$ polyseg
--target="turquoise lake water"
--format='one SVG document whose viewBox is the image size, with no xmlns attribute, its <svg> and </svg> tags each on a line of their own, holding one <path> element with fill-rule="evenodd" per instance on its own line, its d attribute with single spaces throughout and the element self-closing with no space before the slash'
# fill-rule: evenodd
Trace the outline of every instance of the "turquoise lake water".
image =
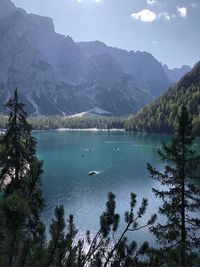
<svg viewBox="0 0 200 267">
<path fill-rule="evenodd" d="M 141 223 L 146 221 L 152 213 L 157 212 L 159 202 L 154 196 L 152 192 L 152 187 L 157 187 L 161 186 L 154 180 L 150 178 L 146 168 L 148 162 L 155 166 L 156 168 L 161 169 L 162 165 L 157 153 L 158 148 L 162 146 L 162 141 L 169 142 L 170 136 L 160 135 L 138 134 L 119 132 L 37 132 L 33 134 L 38 139 L 38 145 L 37 149 L 39 158 L 44 160 L 43 189 L 46 205 L 43 218 L 48 227 L 51 220 L 55 206 L 60 204 L 64 204 L 66 219 L 70 213 L 74 215 L 76 225 L 79 230 L 81 235 L 88 229 L 94 232 L 99 228 L 99 216 L 104 211 L 108 192 L 113 192 L 116 196 L 117 212 L 121 214 L 120 229 L 122 230 L 124 226 L 124 211 L 129 210 L 130 192 L 136 192 L 139 205 L 143 197 L 148 198 L 149 204 L 146 214 L 141 220 Z M 146 230 L 128 236 L 137 240 L 147 240 L 152 241 L 152 237 L 148 234 Z M 89 176 L 88 173 L 94 170 L 100 173 L 95 176 Z"/>
</svg>

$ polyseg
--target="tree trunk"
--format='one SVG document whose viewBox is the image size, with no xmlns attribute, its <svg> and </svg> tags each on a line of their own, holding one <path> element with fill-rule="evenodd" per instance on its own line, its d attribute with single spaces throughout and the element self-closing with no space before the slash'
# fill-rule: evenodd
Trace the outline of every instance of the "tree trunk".
<svg viewBox="0 0 200 267">
<path fill-rule="evenodd" d="M 10 248 L 10 252 L 9 263 L 8 267 L 14 267 L 14 254 L 15 248 L 14 250 L 16 239 L 16 231 L 14 231 L 13 236 L 13 237 Z"/>
<path fill-rule="evenodd" d="M 181 175 L 181 259 L 182 267 L 185 267 L 185 252 L 186 238 L 186 234 L 185 217 L 185 166 L 186 162 L 185 155 L 185 134 L 184 132 L 182 139 L 182 158 Z"/>
</svg>

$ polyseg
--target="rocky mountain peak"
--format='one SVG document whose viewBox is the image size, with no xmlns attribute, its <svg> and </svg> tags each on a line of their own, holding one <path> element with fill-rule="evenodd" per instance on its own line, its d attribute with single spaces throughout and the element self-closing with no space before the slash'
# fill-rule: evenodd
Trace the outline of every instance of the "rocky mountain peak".
<svg viewBox="0 0 200 267">
<path fill-rule="evenodd" d="M 63 115 L 83 112 L 98 107 L 113 115 L 123 115 L 135 112 L 142 107 L 164 92 L 172 83 L 164 70 L 162 65 L 150 54 L 145 52 L 136 52 L 110 47 L 100 41 L 75 43 L 71 37 L 62 35 L 55 32 L 52 18 L 27 13 L 22 9 L 17 7 L 9 0 L 0 0 L 0 108 L 8 98 L 17 86 L 22 100 L 27 104 L 27 111 L 31 114 L 35 114 L 52 115 L 56 114 Z M 5 113 L 5 108 L 0 110 Z"/>
</svg>

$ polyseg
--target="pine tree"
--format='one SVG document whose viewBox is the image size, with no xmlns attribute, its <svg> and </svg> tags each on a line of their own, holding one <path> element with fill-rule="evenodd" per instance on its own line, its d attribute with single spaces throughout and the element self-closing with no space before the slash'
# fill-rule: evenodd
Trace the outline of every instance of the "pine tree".
<svg viewBox="0 0 200 267">
<path fill-rule="evenodd" d="M 3 136 L 1 142 L 0 165 L 2 169 L 0 175 L 0 187 L 4 186 L 5 192 L 7 194 L 13 193 L 13 190 L 18 190 L 23 181 L 23 179 L 30 167 L 30 165 L 35 157 L 35 150 L 36 140 L 31 135 L 31 127 L 27 121 L 27 115 L 24 109 L 24 105 L 19 101 L 17 88 L 14 93 L 14 98 L 8 101 L 6 105 L 10 110 L 9 120 L 7 125 L 6 132 Z"/>
<path fill-rule="evenodd" d="M 198 232 L 200 228 L 200 220 L 197 215 L 197 213 L 200 209 L 200 190 L 195 184 L 195 179 L 199 179 L 198 175 L 200 164 L 200 155 L 194 150 L 192 145 L 195 138 L 192 135 L 192 118 L 189 117 L 188 112 L 185 106 L 182 106 L 178 121 L 178 126 L 174 137 L 169 145 L 163 143 L 163 147 L 161 151 L 158 151 L 161 158 L 165 164 L 163 172 L 157 170 L 148 163 L 148 169 L 152 178 L 153 178 L 160 182 L 163 187 L 162 189 L 153 189 L 155 196 L 162 199 L 163 203 L 159 210 L 159 214 L 166 216 L 167 220 L 164 224 L 159 223 L 154 227 L 152 227 L 152 231 L 156 237 L 159 243 L 161 243 L 166 251 L 172 251 L 172 249 L 176 249 L 176 253 L 180 253 L 178 259 L 177 266 L 181 266 L 184 267 L 189 265 L 189 254 L 194 258 L 194 253 L 200 250 L 200 239 L 198 235 Z"/>
<path fill-rule="evenodd" d="M 91 266 L 105 266 L 103 267 L 112 266 L 139 266 L 139 256 L 146 254 L 146 257 L 149 250 L 149 246 L 147 242 L 144 242 L 139 249 L 136 241 L 128 242 L 128 238 L 125 236 L 130 232 L 134 232 L 138 231 L 143 228 L 147 228 L 151 226 L 155 223 L 156 218 L 157 218 L 155 214 L 150 217 L 145 223 L 144 220 L 140 221 L 146 211 L 148 204 L 147 199 L 143 199 L 141 205 L 138 210 L 136 214 L 134 214 L 134 209 L 137 203 L 135 194 L 131 192 L 130 210 L 125 212 L 125 227 L 122 233 L 118 234 L 118 231 L 120 219 L 120 215 L 115 212 L 116 209 L 115 196 L 113 193 L 108 193 L 108 200 L 106 204 L 106 211 L 101 214 L 100 219 L 100 228 L 92 240 L 88 231 L 87 236 L 87 240 L 89 248 L 84 260 L 85 267 L 87 264 L 91 264 Z"/>
<path fill-rule="evenodd" d="M 57 267 L 64 267 L 63 262 L 66 252 L 65 232 L 64 233 L 65 228 L 64 211 L 64 207 L 62 206 L 58 206 L 55 208 L 55 212 L 54 217 L 50 226 L 50 228 L 51 240 L 50 240 L 47 252 L 47 262 L 44 267 L 49 267 L 53 266 Z"/>
<path fill-rule="evenodd" d="M 38 247 L 38 243 L 41 235 L 41 227 L 40 215 L 43 208 L 43 202 L 41 186 L 42 162 L 37 159 L 35 152 L 36 140 L 31 135 L 31 127 L 27 121 L 27 115 L 24 109 L 24 105 L 19 100 L 17 90 L 14 93 L 14 98 L 8 101 L 7 105 L 11 110 L 5 134 L 1 139 L 0 164 L 1 168 L 0 175 L 0 184 L 3 195 L 2 204 L 0 210 L 2 217 L 0 220 L 0 235 L 2 238 L 2 242 L 0 242 L 1 255 L 4 260 L 5 258 L 5 267 L 10 266 L 15 266 L 20 267 L 27 266 L 27 261 L 32 258 Z"/>
<path fill-rule="evenodd" d="M 1 204 L 1 220 L 2 222 L 0 231 L 3 238 L 0 241 L 0 266 L 4 267 L 13 267 L 17 266 L 18 255 L 20 254 L 25 238 L 24 228 L 26 220 L 28 213 L 28 207 L 27 202 L 20 197 L 15 193 L 7 197 Z"/>
</svg>

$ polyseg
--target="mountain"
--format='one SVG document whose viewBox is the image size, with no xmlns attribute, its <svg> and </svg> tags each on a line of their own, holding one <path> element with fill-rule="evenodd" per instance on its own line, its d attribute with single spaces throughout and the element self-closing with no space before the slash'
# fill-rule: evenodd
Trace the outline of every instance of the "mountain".
<svg viewBox="0 0 200 267">
<path fill-rule="evenodd" d="M 180 81 L 173 86 L 165 93 L 151 104 L 145 107 L 134 116 L 132 116 L 127 119 L 126 126 L 127 130 L 130 130 L 142 132 L 167 133 L 172 133 L 177 125 L 177 116 L 179 113 L 180 106 L 184 104 L 187 108 L 189 112 L 193 117 L 194 131 L 196 134 L 200 135 L 200 63 L 196 64 L 192 70 L 181 78 Z"/>
<path fill-rule="evenodd" d="M 149 53 L 128 51 L 110 47 L 98 41 L 86 43 L 75 43 L 71 37 L 62 35 L 55 32 L 52 19 L 32 14 L 28 14 L 22 9 L 17 7 L 9 0 L 0 0 L 0 112 L 5 113 L 6 111 L 3 105 L 8 98 L 10 98 L 15 88 L 17 87 L 22 100 L 26 105 L 29 114 L 38 115 L 53 115 L 57 114 L 62 115 L 69 115 L 83 112 L 97 107 L 113 115 L 124 115 L 137 112 L 142 107 L 153 100 L 168 88 L 173 83 L 166 74 L 161 63 L 159 62 Z"/>
<path fill-rule="evenodd" d="M 191 67 L 187 65 L 184 65 L 180 68 L 169 69 L 167 65 L 166 64 L 164 65 L 163 66 L 165 73 L 170 80 L 175 83 L 176 82 L 181 79 L 184 75 L 190 71 L 191 71 Z"/>
<path fill-rule="evenodd" d="M 116 48 L 106 46 L 103 42 L 95 41 L 93 42 L 80 42 L 78 43 L 81 49 L 87 58 L 89 58 L 92 56 L 99 56 L 103 55 L 108 54 L 113 57 L 116 61 L 121 67 L 123 72 L 127 74 L 132 76 L 137 83 L 138 86 L 153 96 L 154 98 L 160 95 L 172 82 L 167 76 L 164 71 L 161 63 L 158 62 L 151 54 L 144 52 L 137 51 L 137 52 L 132 51 L 128 51 Z"/>
</svg>

